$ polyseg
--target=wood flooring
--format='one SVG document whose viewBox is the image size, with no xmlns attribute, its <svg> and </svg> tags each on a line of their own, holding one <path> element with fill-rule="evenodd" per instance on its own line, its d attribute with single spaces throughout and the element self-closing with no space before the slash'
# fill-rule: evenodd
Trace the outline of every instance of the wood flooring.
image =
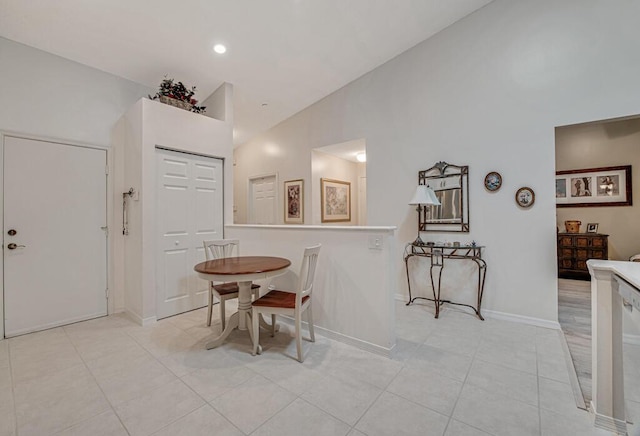
<svg viewBox="0 0 640 436">
<path fill-rule="evenodd" d="M 560 324 L 565 336 L 573 362 L 586 405 L 590 404 L 592 393 L 591 346 L 591 282 L 587 281 L 564 279 L 558 279 L 558 315 Z"/>
</svg>

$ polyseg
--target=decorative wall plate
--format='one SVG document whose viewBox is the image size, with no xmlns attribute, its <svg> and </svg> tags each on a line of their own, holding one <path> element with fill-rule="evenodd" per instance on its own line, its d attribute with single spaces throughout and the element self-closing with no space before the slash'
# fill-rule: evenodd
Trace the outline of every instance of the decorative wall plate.
<svg viewBox="0 0 640 436">
<path fill-rule="evenodd" d="M 531 207 L 535 201 L 535 193 L 531 188 L 527 187 L 523 187 L 518 189 L 515 195 L 516 202 L 520 207 L 527 208 Z"/>
<path fill-rule="evenodd" d="M 497 172 L 494 171 L 489 173 L 485 176 L 484 182 L 485 188 L 489 191 L 493 192 L 499 190 L 502 184 L 502 176 Z"/>
</svg>

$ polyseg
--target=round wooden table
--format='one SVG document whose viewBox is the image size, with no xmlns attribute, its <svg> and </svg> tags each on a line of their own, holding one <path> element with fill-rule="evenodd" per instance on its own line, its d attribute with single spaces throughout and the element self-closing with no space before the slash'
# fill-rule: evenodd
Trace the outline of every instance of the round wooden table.
<svg viewBox="0 0 640 436">
<path fill-rule="evenodd" d="M 200 278 L 209 281 L 228 282 L 237 280 L 239 289 L 238 302 L 238 311 L 231 316 L 223 332 L 216 338 L 207 343 L 206 348 L 211 349 L 221 345 L 233 329 L 246 330 L 251 334 L 251 307 L 251 285 L 253 280 L 272 278 L 285 273 L 291 263 L 288 259 L 278 257 L 260 256 L 241 256 L 237 257 L 225 258 L 207 261 L 197 264 L 194 268 Z"/>
</svg>

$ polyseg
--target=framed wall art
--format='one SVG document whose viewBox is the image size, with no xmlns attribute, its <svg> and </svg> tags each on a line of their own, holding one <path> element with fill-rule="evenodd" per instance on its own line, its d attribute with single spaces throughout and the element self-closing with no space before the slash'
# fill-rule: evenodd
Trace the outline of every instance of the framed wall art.
<svg viewBox="0 0 640 436">
<path fill-rule="evenodd" d="M 597 223 L 588 223 L 586 228 L 586 232 L 589 233 L 597 233 L 599 224 Z"/>
<path fill-rule="evenodd" d="M 515 195 L 516 202 L 520 207 L 524 208 L 528 208 L 532 206 L 535 202 L 535 193 L 531 188 L 527 187 L 523 187 L 518 189 Z"/>
<path fill-rule="evenodd" d="M 556 207 L 582 207 L 605 206 L 632 206 L 631 164 L 626 166 L 617 166 L 564 171 L 556 171 Z"/>
<path fill-rule="evenodd" d="M 284 181 L 284 196 L 285 200 L 284 221 L 287 224 L 304 224 L 304 182 L 301 178 L 297 180 Z"/>
<path fill-rule="evenodd" d="M 491 192 L 494 192 L 499 190 L 502 184 L 502 177 L 499 172 L 492 171 L 486 175 L 484 181 L 485 189 Z"/>
<path fill-rule="evenodd" d="M 346 222 L 351 220 L 351 211 L 350 196 L 351 186 L 350 182 L 321 178 L 321 222 Z"/>
</svg>

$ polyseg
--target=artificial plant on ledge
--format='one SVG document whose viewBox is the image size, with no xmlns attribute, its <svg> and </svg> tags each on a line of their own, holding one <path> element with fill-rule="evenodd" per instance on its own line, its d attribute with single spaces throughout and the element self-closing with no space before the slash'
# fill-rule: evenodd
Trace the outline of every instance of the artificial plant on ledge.
<svg viewBox="0 0 640 436">
<path fill-rule="evenodd" d="M 204 113 L 206 108 L 205 106 L 197 106 L 198 101 L 193 97 L 196 91 L 196 87 L 194 86 L 190 89 L 185 86 L 181 81 L 175 82 L 174 79 L 170 79 L 165 76 L 160 85 L 159 90 L 153 98 L 150 94 L 149 97 L 152 100 L 159 100 L 163 103 L 178 107 L 196 113 Z"/>
</svg>

